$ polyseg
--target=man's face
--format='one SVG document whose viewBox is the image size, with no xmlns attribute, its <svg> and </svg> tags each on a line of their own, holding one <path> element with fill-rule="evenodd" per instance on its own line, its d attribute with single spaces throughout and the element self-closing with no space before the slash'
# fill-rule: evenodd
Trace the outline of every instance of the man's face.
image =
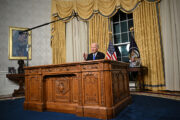
<svg viewBox="0 0 180 120">
<path fill-rule="evenodd" d="M 96 53 L 98 50 L 97 44 L 93 43 L 92 45 L 91 43 L 91 51 L 92 53 Z"/>
</svg>

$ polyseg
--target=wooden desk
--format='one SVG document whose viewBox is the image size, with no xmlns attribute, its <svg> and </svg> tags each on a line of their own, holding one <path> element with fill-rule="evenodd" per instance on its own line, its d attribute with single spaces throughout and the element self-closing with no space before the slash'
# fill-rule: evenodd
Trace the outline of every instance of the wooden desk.
<svg viewBox="0 0 180 120">
<path fill-rule="evenodd" d="M 120 111 L 122 109 L 131 103 L 131 98 L 129 90 L 129 80 L 128 73 L 127 68 L 128 70 L 128 64 L 115 61 L 103 60 L 98 60 L 94 61 L 89 61 L 83 62 L 62 64 L 56 65 L 49 65 L 29 67 L 25 67 L 25 96 L 24 109 L 26 110 L 45 111 L 43 110 L 77 114 L 75 115 L 82 116 L 93 117 L 103 119 L 109 119 L 115 117 Z"/>
<path fill-rule="evenodd" d="M 147 69 L 148 71 L 147 67 L 129 67 L 128 71 L 131 72 L 138 72 L 137 78 L 135 82 L 135 86 L 137 90 L 144 91 L 145 90 L 144 85 L 144 79 L 143 78 L 145 73 L 147 73 Z"/>
<path fill-rule="evenodd" d="M 24 88 L 25 74 L 6 74 L 6 77 L 10 80 L 18 84 L 19 86 L 19 88 L 17 90 L 15 89 L 12 95 L 14 97 L 20 96 L 24 96 L 25 94 L 24 95 L 25 91 Z"/>
</svg>

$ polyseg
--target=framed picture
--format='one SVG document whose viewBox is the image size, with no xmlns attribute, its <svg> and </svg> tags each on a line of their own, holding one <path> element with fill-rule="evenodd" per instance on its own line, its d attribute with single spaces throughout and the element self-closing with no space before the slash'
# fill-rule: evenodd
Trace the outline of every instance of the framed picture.
<svg viewBox="0 0 180 120">
<path fill-rule="evenodd" d="M 29 46 L 32 46 L 31 37 L 32 39 L 32 33 L 31 31 L 25 32 L 21 32 L 27 30 L 28 28 L 11 27 L 9 27 L 9 28 L 9 49 L 8 47 L 9 51 L 8 50 L 9 54 L 9 59 L 22 59 L 26 60 L 27 59 L 31 59 L 32 53 L 32 47 Z"/>
</svg>

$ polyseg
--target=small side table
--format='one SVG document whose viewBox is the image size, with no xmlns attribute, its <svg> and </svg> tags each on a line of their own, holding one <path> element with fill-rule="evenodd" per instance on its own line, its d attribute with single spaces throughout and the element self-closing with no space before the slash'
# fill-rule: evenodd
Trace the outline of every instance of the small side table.
<svg viewBox="0 0 180 120">
<path fill-rule="evenodd" d="M 6 77 L 10 80 L 18 84 L 19 86 L 19 88 L 14 90 L 13 94 L 11 95 L 14 97 L 20 96 L 24 96 L 25 95 L 24 84 L 25 78 L 25 74 L 6 74 Z"/>
<path fill-rule="evenodd" d="M 143 78 L 145 73 L 147 73 L 147 69 L 148 71 L 147 67 L 129 67 L 128 71 L 131 72 L 138 72 L 137 78 L 135 82 L 135 86 L 137 90 L 144 91 L 145 90 L 144 85 L 144 79 Z M 137 87 L 137 83 L 138 81 L 138 85 Z"/>
</svg>

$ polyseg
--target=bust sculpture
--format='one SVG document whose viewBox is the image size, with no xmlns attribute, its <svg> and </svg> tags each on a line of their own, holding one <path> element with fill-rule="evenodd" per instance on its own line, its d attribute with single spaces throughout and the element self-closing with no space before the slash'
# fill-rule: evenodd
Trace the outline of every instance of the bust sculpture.
<svg viewBox="0 0 180 120">
<path fill-rule="evenodd" d="M 18 60 L 19 67 L 18 68 L 18 74 L 23 74 L 24 72 L 24 60 Z"/>
</svg>

